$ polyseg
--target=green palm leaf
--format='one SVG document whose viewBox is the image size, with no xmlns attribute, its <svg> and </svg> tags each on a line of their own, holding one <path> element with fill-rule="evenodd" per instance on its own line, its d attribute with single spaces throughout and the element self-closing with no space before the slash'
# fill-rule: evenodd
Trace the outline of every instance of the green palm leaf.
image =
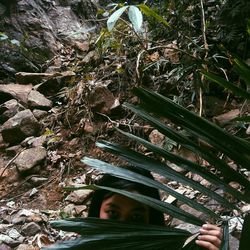
<svg viewBox="0 0 250 250">
<path fill-rule="evenodd" d="M 197 153 L 212 165 L 220 170 L 224 176 L 230 179 L 236 180 L 242 185 L 250 189 L 250 184 L 248 180 L 242 175 L 236 171 L 230 168 L 225 162 L 218 158 L 214 156 L 214 155 L 211 151 L 204 148 L 198 144 L 186 137 L 178 133 L 172 129 L 168 127 L 163 123 L 157 119 L 150 115 L 141 108 L 128 104 L 124 104 L 124 106 L 128 108 L 142 118 L 147 121 L 151 124 L 163 134 L 182 145 L 188 149 L 196 153 Z"/>
<path fill-rule="evenodd" d="M 218 219 L 219 219 L 219 216 L 209 209 L 200 204 L 195 201 L 188 198 L 182 195 L 170 188 L 163 184 L 151 179 L 141 175 L 125 169 L 117 167 L 115 167 L 105 162 L 95 159 L 93 159 L 86 157 L 81 161 L 84 163 L 94 168 L 104 172 L 115 176 L 119 178 L 125 179 L 130 181 L 138 183 L 158 189 L 162 190 L 175 197 L 179 200 L 192 207 L 207 214 L 213 218 Z"/>
<path fill-rule="evenodd" d="M 50 247 L 42 249 L 45 250 L 52 250 L 67 249 L 76 250 L 80 249 L 89 250 L 112 250 L 131 249 L 142 250 L 144 249 L 153 250 L 157 249 L 162 250 L 164 246 L 168 246 L 168 249 L 173 250 L 181 249 L 185 241 L 191 234 L 187 232 L 179 229 L 173 229 L 166 227 L 143 225 L 137 225 L 117 222 L 109 220 L 105 220 L 94 218 L 87 218 L 83 219 L 74 219 L 52 222 L 53 227 L 67 231 L 72 231 L 81 233 L 83 237 L 74 240 L 58 243 Z"/>
<path fill-rule="evenodd" d="M 250 99 L 250 94 L 246 91 L 245 90 L 238 87 L 234 84 L 219 76 L 213 73 L 204 71 L 201 71 L 204 76 L 209 79 L 215 82 L 221 86 L 229 90 L 236 95 L 240 96 L 247 99 Z M 242 72 L 246 73 L 238 66 L 236 66 L 236 68 L 238 72 Z M 245 75 L 242 73 L 242 77 L 244 77 L 244 79 L 247 79 Z M 249 85 L 248 81 L 247 82 Z"/>
<path fill-rule="evenodd" d="M 228 201 L 217 194 L 211 190 L 204 187 L 198 183 L 182 175 L 166 165 L 160 162 L 127 148 L 121 146 L 117 144 L 105 141 L 100 141 L 96 143 L 98 147 L 110 153 L 115 154 L 128 161 L 133 165 L 140 167 L 159 174 L 164 177 L 168 179 L 174 180 L 187 185 L 203 193 L 216 200 L 225 207 L 229 207 L 233 209 L 237 209 L 234 205 L 229 203 Z M 149 149 L 153 152 L 157 153 L 166 159 L 178 165 L 178 166 L 200 175 L 212 183 L 231 194 L 239 199 L 244 200 L 249 203 L 250 197 L 239 192 L 228 185 L 215 175 L 211 173 L 203 167 L 176 155 L 172 154 L 165 150 L 152 144 L 147 141 L 143 139 L 133 135 L 125 132 L 121 132 L 130 138 L 135 140 L 143 145 Z"/>
<path fill-rule="evenodd" d="M 160 156 L 164 157 L 164 159 L 176 164 L 176 165 L 193 173 L 195 173 L 212 183 L 216 186 L 229 193 L 238 199 L 243 201 L 250 202 L 250 198 L 247 194 L 243 194 L 230 186 L 208 170 L 206 168 L 199 165 L 184 158 L 172 153 L 145 140 L 139 137 L 129 133 L 127 133 L 123 131 L 118 129 L 118 131 L 131 139 L 135 140 L 153 152 L 160 155 Z M 103 146 L 99 143 L 96 145 L 103 149 L 108 151 L 111 152 L 109 149 L 111 144 L 111 150 L 113 144 L 116 148 L 121 148 L 122 151 L 124 147 L 121 146 L 113 143 L 102 141 L 100 142 L 105 145 Z M 216 200 L 215 196 L 212 198 Z M 112 152 L 116 154 L 116 153 L 112 151 Z"/>
<path fill-rule="evenodd" d="M 161 95 L 143 88 L 135 88 L 134 92 L 138 95 L 143 102 L 143 107 L 147 109 L 148 112 L 153 112 L 156 114 L 161 115 L 173 121 L 177 125 L 179 125 L 185 129 L 191 134 L 207 142 L 220 151 L 224 153 L 244 167 L 250 169 L 249 163 L 250 147 L 250 143 L 246 141 L 245 142 L 230 134 L 216 125 L 203 118 L 200 117 L 177 104 L 165 97 Z"/>
</svg>

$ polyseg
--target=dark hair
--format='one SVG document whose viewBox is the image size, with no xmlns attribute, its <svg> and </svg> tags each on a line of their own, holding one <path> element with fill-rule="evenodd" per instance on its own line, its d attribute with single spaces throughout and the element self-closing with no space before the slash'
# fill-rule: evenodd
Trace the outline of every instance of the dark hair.
<svg viewBox="0 0 250 250">
<path fill-rule="evenodd" d="M 126 190 L 133 190 L 143 195 L 146 195 L 150 197 L 155 199 L 160 200 L 159 190 L 146 186 L 145 185 L 130 181 L 113 176 L 109 174 L 104 174 L 102 178 L 95 183 L 97 185 L 104 186 Z M 102 202 L 108 197 L 112 196 L 115 193 L 102 189 L 98 189 L 92 194 L 91 201 L 88 213 L 88 217 L 95 217 L 99 218 L 99 215 Z M 164 217 L 163 213 L 150 207 L 149 214 L 149 224 L 156 225 L 164 225 Z M 142 175 L 151 179 L 154 179 L 150 172 L 145 170 L 132 167 L 123 167 L 134 172 Z"/>
</svg>

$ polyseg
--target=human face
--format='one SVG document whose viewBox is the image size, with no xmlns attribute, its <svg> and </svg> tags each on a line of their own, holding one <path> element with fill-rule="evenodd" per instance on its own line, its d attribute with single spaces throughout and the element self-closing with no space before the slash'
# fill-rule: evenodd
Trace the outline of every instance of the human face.
<svg viewBox="0 0 250 250">
<path fill-rule="evenodd" d="M 111 219 L 123 222 L 131 222 L 136 223 L 149 224 L 149 207 L 136 201 L 124 196 L 117 194 L 115 194 L 110 197 L 104 200 L 103 201 L 101 205 L 100 211 L 99 218 L 104 219 Z"/>
</svg>

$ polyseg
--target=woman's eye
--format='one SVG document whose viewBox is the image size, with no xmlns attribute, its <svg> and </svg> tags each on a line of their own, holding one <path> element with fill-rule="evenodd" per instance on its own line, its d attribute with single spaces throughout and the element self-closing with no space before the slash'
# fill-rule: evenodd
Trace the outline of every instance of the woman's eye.
<svg viewBox="0 0 250 250">
<path fill-rule="evenodd" d="M 109 219 L 114 219 L 115 220 L 119 218 L 119 215 L 117 211 L 115 210 L 110 210 L 106 211 L 107 214 Z"/>
</svg>

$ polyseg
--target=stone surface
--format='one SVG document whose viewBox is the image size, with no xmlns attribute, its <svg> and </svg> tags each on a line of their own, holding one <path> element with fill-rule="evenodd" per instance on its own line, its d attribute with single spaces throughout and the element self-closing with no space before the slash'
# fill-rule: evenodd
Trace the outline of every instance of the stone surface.
<svg viewBox="0 0 250 250">
<path fill-rule="evenodd" d="M 31 138 L 28 142 L 27 140 L 27 144 L 30 146 L 31 145 L 33 147 L 44 146 L 45 142 L 46 144 L 46 139 L 47 139 L 45 135 L 43 135 L 39 137 Z"/>
<path fill-rule="evenodd" d="M 20 145 L 16 145 L 11 147 L 6 148 L 6 150 L 5 151 L 8 156 L 14 156 L 21 151 L 22 147 Z"/>
<path fill-rule="evenodd" d="M 226 123 L 240 115 L 240 111 L 239 109 L 236 109 L 232 110 L 226 113 L 222 114 L 219 115 L 214 117 L 213 120 L 220 125 L 222 125 L 226 124 Z"/>
<path fill-rule="evenodd" d="M 35 109 L 32 111 L 34 116 L 37 120 L 39 120 L 47 116 L 48 112 L 44 110 Z"/>
<path fill-rule="evenodd" d="M 165 136 L 157 130 L 156 129 L 154 130 L 150 133 L 149 138 L 150 142 L 153 143 L 153 144 L 161 147 L 162 146 L 164 142 Z"/>
<path fill-rule="evenodd" d="M 37 224 L 35 222 L 31 222 L 27 224 L 22 227 L 22 233 L 25 235 L 29 236 L 33 236 L 40 232 L 41 231 L 41 227 Z"/>
<path fill-rule="evenodd" d="M 0 22 L 0 26 L 5 28 L 4 33 L 11 39 L 17 39 L 24 49 L 20 49 L 18 45 L 14 46 L 10 46 L 7 42 L 0 49 L 0 57 L 5 64 L 0 64 L 1 77 L 11 75 L 15 78 L 15 73 L 20 71 L 31 72 L 38 72 L 40 68 L 47 60 L 52 58 L 65 43 L 71 44 L 74 41 L 83 41 L 87 39 L 87 33 L 95 30 L 95 26 L 85 20 L 94 17 L 97 10 L 95 3 L 90 0 L 82 0 L 66 1 L 56 0 L 52 1 L 44 0 L 28 0 L 18 1 L 12 0 L 10 9 L 7 1 L 0 2 L 3 4 L 2 12 L 5 18 L 1 18 Z M 28 35 L 28 39 L 24 38 Z"/>
<path fill-rule="evenodd" d="M 69 201 L 75 204 L 82 204 L 83 202 L 86 198 L 92 191 L 91 190 L 87 190 L 81 189 L 83 190 L 76 190 L 71 193 L 67 196 L 65 200 L 68 201 Z"/>
<path fill-rule="evenodd" d="M 0 124 L 5 122 L 6 121 L 10 118 L 17 114 L 19 112 L 25 109 L 25 107 L 23 105 L 19 104 L 17 100 L 13 99 L 10 100 L 6 102 L 1 105 L 0 106 Z"/>
<path fill-rule="evenodd" d="M 52 106 L 52 102 L 43 95 L 37 91 L 33 90 L 31 90 L 28 96 L 28 103 L 29 107 L 33 109 L 36 108 L 44 110 L 49 110 Z"/>
<path fill-rule="evenodd" d="M 40 84 L 36 86 L 35 85 L 35 89 L 41 93 L 46 96 L 49 96 L 58 93 L 58 91 L 66 85 L 68 81 L 73 77 L 75 76 L 57 76 L 57 77 L 49 79 Z"/>
<path fill-rule="evenodd" d="M 38 250 L 41 248 L 36 247 L 26 244 L 20 244 L 17 248 L 16 250 Z"/>
<path fill-rule="evenodd" d="M 32 84 L 39 83 L 43 80 L 47 80 L 45 79 L 51 78 L 57 74 L 58 73 L 41 73 L 19 72 L 15 74 L 16 80 L 17 83 L 22 84 Z"/>
<path fill-rule="evenodd" d="M 249 135 L 250 135 L 250 125 L 249 125 L 246 131 L 246 134 Z"/>
<path fill-rule="evenodd" d="M 41 177 L 36 177 L 34 176 L 30 178 L 29 182 L 34 186 L 38 186 L 42 184 L 48 180 L 47 178 Z"/>
<path fill-rule="evenodd" d="M 9 100 L 15 98 L 13 99 L 19 100 L 22 105 L 26 105 L 27 103 L 28 94 L 29 94 L 32 89 L 32 85 L 27 85 L 15 84 L 9 83 L 11 84 L 0 84 L 0 104 L 1 104 Z"/>
<path fill-rule="evenodd" d="M 0 242 L 0 250 L 12 250 L 8 245 L 4 244 L 1 244 Z"/>
<path fill-rule="evenodd" d="M 21 142 L 25 138 L 33 135 L 37 135 L 40 129 L 40 126 L 37 120 L 34 116 L 31 111 L 27 109 L 22 111 L 18 113 L 3 124 L 1 128 L 2 134 L 4 141 L 12 144 Z"/>
<path fill-rule="evenodd" d="M 109 114 L 111 109 L 115 103 L 116 98 L 114 96 L 111 91 L 110 91 L 105 87 L 97 87 L 90 93 L 89 100 L 89 104 L 93 111 L 105 114 Z"/>
<path fill-rule="evenodd" d="M 36 147 L 34 148 L 26 149 L 26 150 L 20 153 L 13 163 L 15 164 L 17 168 L 20 172 L 24 172 L 29 170 L 40 164 L 43 164 L 46 158 L 47 154 L 47 152 L 45 148 L 41 147 Z"/>
</svg>

